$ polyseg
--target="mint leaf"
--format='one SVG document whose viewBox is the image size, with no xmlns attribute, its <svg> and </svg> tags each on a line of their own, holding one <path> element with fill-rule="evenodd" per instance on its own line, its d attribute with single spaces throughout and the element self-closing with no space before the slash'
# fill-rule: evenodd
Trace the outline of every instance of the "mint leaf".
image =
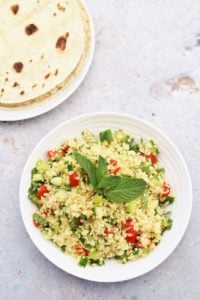
<svg viewBox="0 0 200 300">
<path fill-rule="evenodd" d="M 118 176 L 107 176 L 109 177 L 104 177 L 99 184 L 98 187 L 99 188 L 103 189 L 112 188 L 118 185 L 120 181 L 121 178 Z"/>
<path fill-rule="evenodd" d="M 80 154 L 76 152 L 74 152 L 73 155 L 75 159 L 88 175 L 90 180 L 90 182 L 95 190 L 96 190 L 97 186 L 98 182 L 97 184 L 96 170 L 96 166 L 88 159 Z"/>
<path fill-rule="evenodd" d="M 109 190 L 105 193 L 107 199 L 111 201 L 112 202 L 128 202 L 135 199 L 139 196 L 142 195 L 146 187 L 146 182 L 142 179 L 133 178 L 126 176 L 122 177 L 121 177 L 118 185 Z"/>
<path fill-rule="evenodd" d="M 112 141 L 113 140 L 112 133 L 110 129 L 107 130 L 102 132 L 101 131 L 99 135 L 100 139 L 101 142 L 106 141 Z"/>
<path fill-rule="evenodd" d="M 96 172 L 96 175 L 98 183 L 102 181 L 101 180 L 107 175 L 107 163 L 106 159 L 101 156 L 99 156 L 98 164 Z"/>
</svg>

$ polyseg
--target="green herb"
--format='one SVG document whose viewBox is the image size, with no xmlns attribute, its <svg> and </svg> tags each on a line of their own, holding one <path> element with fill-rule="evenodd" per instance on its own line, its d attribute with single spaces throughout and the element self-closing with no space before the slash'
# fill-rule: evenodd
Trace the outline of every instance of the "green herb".
<svg viewBox="0 0 200 300">
<path fill-rule="evenodd" d="M 162 235 L 166 230 L 170 230 L 172 228 L 173 220 L 169 218 L 170 219 L 164 219 L 162 223 Z"/>
<path fill-rule="evenodd" d="M 66 251 L 66 246 L 61 246 L 61 251 L 64 252 Z"/>
<path fill-rule="evenodd" d="M 109 141 L 109 142 L 113 140 L 112 133 L 113 132 L 109 129 L 107 130 L 106 130 L 102 132 L 100 132 L 99 137 L 100 137 L 100 141 L 102 142 L 105 141 Z"/>
<path fill-rule="evenodd" d="M 67 167 L 68 171 L 72 171 L 73 169 L 73 168 L 72 164 L 68 164 Z"/>
<path fill-rule="evenodd" d="M 96 190 L 97 186 L 96 167 L 89 159 L 88 159 L 80 154 L 76 152 L 74 152 L 73 155 L 75 159 L 88 175 L 90 180 L 90 182 L 95 190 Z"/>
<path fill-rule="evenodd" d="M 39 214 L 35 213 L 33 215 L 33 220 L 40 224 L 42 227 L 45 227 L 47 224 L 46 220 L 41 216 Z"/>
<path fill-rule="evenodd" d="M 88 258 L 84 256 L 82 256 L 79 262 L 79 266 L 85 267 L 86 266 L 88 262 Z"/>
<path fill-rule="evenodd" d="M 158 148 L 154 141 L 153 140 L 149 140 L 149 141 L 152 146 L 152 150 L 153 154 L 158 155 L 160 153 Z"/>
<path fill-rule="evenodd" d="M 139 249 L 137 248 L 133 248 L 133 253 L 134 255 L 138 255 L 139 251 Z"/>
<path fill-rule="evenodd" d="M 139 196 L 142 195 L 146 187 L 146 184 L 144 180 L 142 179 L 132 178 L 127 176 L 125 177 L 121 177 L 118 186 L 113 188 L 106 192 L 106 194 L 105 194 L 108 200 L 109 200 L 112 202 L 127 202 L 135 199 Z"/>
<path fill-rule="evenodd" d="M 96 265 L 101 266 L 105 263 L 99 260 L 100 259 L 96 260 L 90 259 L 90 264 L 92 265 Z"/>
<path fill-rule="evenodd" d="M 167 196 L 166 198 L 162 199 L 159 200 L 160 204 L 162 204 L 169 203 L 169 204 L 173 203 L 175 198 L 171 196 Z"/>
<path fill-rule="evenodd" d="M 137 153 L 138 151 L 139 153 L 139 145 L 136 143 L 135 143 L 134 139 L 129 137 L 130 136 L 127 136 L 125 142 L 125 143 L 129 145 L 129 150 L 132 150 Z"/>
<path fill-rule="evenodd" d="M 99 156 L 98 164 L 97 166 L 96 173 L 96 177 L 98 182 L 101 182 L 103 178 L 107 175 L 107 163 L 106 159 L 101 156 Z"/>
<path fill-rule="evenodd" d="M 100 183 L 98 185 L 99 188 L 104 188 L 102 189 L 112 188 L 118 185 L 120 181 L 120 177 L 118 176 L 107 176 L 109 177 L 104 177 Z"/>
<path fill-rule="evenodd" d="M 69 226 L 72 232 L 75 232 L 77 230 L 78 226 L 78 219 L 74 217 L 69 223 Z"/>
</svg>

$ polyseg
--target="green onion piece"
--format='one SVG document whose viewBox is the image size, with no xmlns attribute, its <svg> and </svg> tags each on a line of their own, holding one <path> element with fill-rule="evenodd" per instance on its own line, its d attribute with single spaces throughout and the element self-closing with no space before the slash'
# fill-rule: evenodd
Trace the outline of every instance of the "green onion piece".
<svg viewBox="0 0 200 300">
<path fill-rule="evenodd" d="M 82 256 L 79 262 L 79 266 L 85 267 L 86 266 L 88 262 L 88 258 L 84 256 Z"/>
<path fill-rule="evenodd" d="M 40 224 L 42 227 L 45 227 L 47 224 L 46 220 L 41 216 L 39 214 L 35 213 L 33 215 L 33 220 Z"/>
</svg>

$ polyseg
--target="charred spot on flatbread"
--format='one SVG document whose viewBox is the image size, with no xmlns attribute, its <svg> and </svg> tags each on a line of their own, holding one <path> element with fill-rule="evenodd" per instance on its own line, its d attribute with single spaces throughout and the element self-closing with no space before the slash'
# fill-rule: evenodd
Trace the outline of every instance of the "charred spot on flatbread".
<svg viewBox="0 0 200 300">
<path fill-rule="evenodd" d="M 34 24 L 30 24 L 25 27 L 25 31 L 27 35 L 31 35 L 37 31 L 38 31 L 38 27 Z"/>
<path fill-rule="evenodd" d="M 13 67 L 17 73 L 20 73 L 22 71 L 23 67 L 23 63 L 21 62 L 17 62 L 15 63 L 14 63 Z"/>
<path fill-rule="evenodd" d="M 14 82 L 13 87 L 15 87 L 19 86 L 19 83 L 18 82 Z"/>
<path fill-rule="evenodd" d="M 66 43 L 69 36 L 69 35 L 68 31 L 64 36 L 59 37 L 56 43 L 56 48 L 57 48 L 63 51 L 66 49 Z"/>
<path fill-rule="evenodd" d="M 58 10 L 63 11 L 61 12 L 65 12 L 65 7 L 63 6 L 59 3 L 57 5 Z"/>
<path fill-rule="evenodd" d="M 17 14 L 19 9 L 19 5 L 17 4 L 15 4 L 11 6 L 11 9 L 14 15 L 16 15 Z"/>
</svg>

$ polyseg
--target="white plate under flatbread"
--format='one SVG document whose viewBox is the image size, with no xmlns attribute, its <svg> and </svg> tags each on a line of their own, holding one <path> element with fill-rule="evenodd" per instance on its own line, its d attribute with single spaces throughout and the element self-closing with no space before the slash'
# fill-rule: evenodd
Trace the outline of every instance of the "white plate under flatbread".
<svg viewBox="0 0 200 300">
<path fill-rule="evenodd" d="M 0 105 L 5 106 L 16 106 L 42 100 L 55 93 L 60 89 L 68 84 L 73 78 L 73 76 L 84 62 L 84 57 L 89 43 L 90 35 L 88 31 L 88 16 L 80 0 L 18 0 L 14 1 L 8 0 L 3 0 L 0 4 Z"/>
</svg>

